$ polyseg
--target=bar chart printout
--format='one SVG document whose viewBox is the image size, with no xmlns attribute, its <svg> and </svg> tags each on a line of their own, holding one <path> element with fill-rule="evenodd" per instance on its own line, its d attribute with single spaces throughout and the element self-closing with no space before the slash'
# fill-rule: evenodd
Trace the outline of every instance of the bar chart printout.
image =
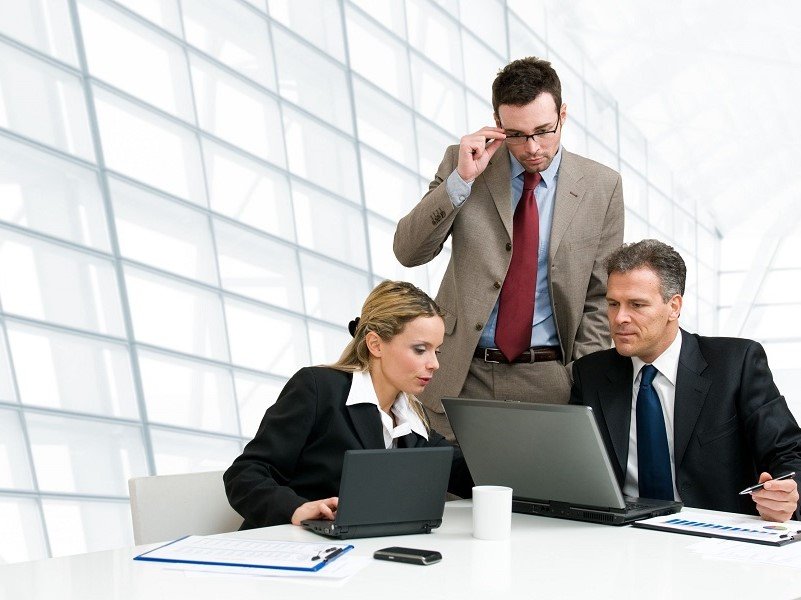
<svg viewBox="0 0 801 600">
<path fill-rule="evenodd" d="M 683 509 L 680 513 L 652 518 L 634 523 L 636 527 L 708 537 L 715 537 L 739 541 L 773 545 L 782 545 L 801 540 L 801 522 L 793 521 L 778 523 L 765 521 L 756 516 L 726 514 L 726 513 L 699 512 Z"/>
</svg>

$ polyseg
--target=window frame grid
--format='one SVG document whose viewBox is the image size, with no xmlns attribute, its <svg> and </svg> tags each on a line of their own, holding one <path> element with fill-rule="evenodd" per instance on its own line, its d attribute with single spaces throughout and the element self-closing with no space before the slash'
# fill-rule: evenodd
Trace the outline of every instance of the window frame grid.
<svg viewBox="0 0 801 600">
<path fill-rule="evenodd" d="M 281 384 L 287 377 L 232 363 L 226 298 L 303 321 L 307 347 L 311 348 L 310 324 L 326 328 L 345 325 L 307 315 L 305 292 L 298 308 L 287 309 L 224 289 L 222 281 L 215 220 L 238 227 L 260 238 L 294 249 L 301 290 L 305 290 L 302 255 L 308 255 L 368 277 L 368 282 L 376 280 L 370 245 L 370 219 L 390 224 L 395 222 L 366 205 L 362 144 L 400 171 L 414 177 L 423 186 L 433 175 L 422 173 L 360 139 L 354 84 L 355 79 L 411 114 L 415 156 L 419 158 L 418 121 L 446 137 L 454 135 L 415 109 L 415 83 L 411 73 L 412 57 L 435 71 L 461 97 L 467 115 L 468 94 L 476 95 L 469 86 L 438 66 L 401 36 L 350 0 L 338 0 L 344 52 L 342 60 L 328 54 L 264 11 L 243 0 L 231 0 L 249 9 L 253 17 L 264 21 L 268 30 L 275 90 L 266 87 L 186 41 L 182 1 L 176 0 L 181 37 L 113 0 L 99 1 L 168 41 L 179 45 L 188 66 L 194 55 L 243 84 L 276 101 L 284 154 L 287 158 L 285 107 L 354 145 L 360 203 L 329 190 L 323 183 L 293 174 L 288 164 L 276 165 L 199 127 L 197 102 L 191 69 L 187 66 L 193 123 L 148 103 L 90 74 L 78 13 L 78 0 L 67 0 L 78 61 L 76 67 L 0 32 L 0 42 L 79 79 L 86 104 L 95 163 L 1 126 L 0 135 L 92 171 L 98 179 L 110 245 L 109 253 L 11 223 L 0 223 L 1 229 L 111 261 L 120 293 L 124 337 L 64 326 L 5 312 L 0 303 L 0 318 L 16 402 L 0 401 L 0 408 L 15 411 L 19 420 L 32 476 L 32 490 L 0 489 L 0 496 L 34 498 L 42 525 L 46 552 L 52 554 L 42 500 L 61 499 L 125 503 L 127 496 L 40 492 L 25 415 L 34 414 L 75 418 L 139 428 L 149 475 L 157 473 L 151 429 L 244 443 L 240 417 L 240 400 L 236 382 L 237 372 Z M 140 419 L 132 419 L 22 404 L 7 328 L 11 322 L 123 345 L 128 353 Z M 106 167 L 94 97 L 95 87 L 187 131 L 198 145 L 206 204 L 202 206 Z M 121 256 L 109 184 L 111 176 L 161 199 L 204 215 L 209 227 L 218 286 L 208 284 Z M 124 268 L 133 267 L 163 279 L 211 292 L 220 300 L 228 362 L 194 355 L 135 340 Z M 152 422 L 148 417 L 138 351 L 142 350 L 223 369 L 231 378 L 239 435 Z M 292 214 L 293 242 L 211 209 L 208 171 L 204 139 L 287 180 L 288 205 Z M 566 64 L 549 44 L 547 22 L 543 38 L 505 3 L 501 2 L 506 37 L 503 56 L 442 6 L 432 3 L 438 17 L 456 26 L 463 55 L 465 34 L 471 35 L 493 55 L 508 60 L 511 49 L 510 20 L 514 16 L 526 32 L 546 50 L 546 57 L 562 62 L 582 84 L 581 102 L 586 116 L 588 89 L 612 102 L 615 111 L 615 140 L 601 140 L 581 122 L 575 122 L 582 135 L 609 150 L 617 159 L 618 171 L 624 163 L 692 220 L 696 251 L 686 258 L 718 271 L 721 234 L 701 223 L 699 200 L 691 199 L 693 211 L 676 200 L 678 190 L 663 191 L 648 179 L 648 143 L 645 139 L 644 169 L 632 166 L 621 155 L 621 117 L 617 101 L 593 85 L 583 74 L 584 65 Z M 344 70 L 353 132 L 344 131 L 280 95 L 274 31 L 278 31 Z M 293 193 L 294 185 L 300 185 L 351 205 L 359 211 L 367 250 L 366 268 L 360 268 L 299 245 Z M 347 11 L 352 11 L 403 49 L 410 90 L 408 105 L 351 68 L 347 21 Z M 698 256 L 700 227 L 714 238 L 715 256 Z M 404 30 L 408 19 L 405 2 L 402 7 Z M 644 206 L 648 211 L 650 194 L 645 195 Z M 429 279 L 429 267 L 423 266 L 425 279 Z"/>
</svg>

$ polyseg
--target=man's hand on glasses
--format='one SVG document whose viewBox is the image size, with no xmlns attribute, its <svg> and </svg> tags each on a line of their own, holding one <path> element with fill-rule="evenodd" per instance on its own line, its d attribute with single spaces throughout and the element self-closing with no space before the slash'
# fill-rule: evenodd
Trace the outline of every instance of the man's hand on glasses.
<svg viewBox="0 0 801 600">
<path fill-rule="evenodd" d="M 460 144 L 457 171 L 460 177 L 466 182 L 471 182 L 484 171 L 489 161 L 506 137 L 503 129 L 496 127 L 485 127 L 474 133 L 461 137 Z"/>
</svg>

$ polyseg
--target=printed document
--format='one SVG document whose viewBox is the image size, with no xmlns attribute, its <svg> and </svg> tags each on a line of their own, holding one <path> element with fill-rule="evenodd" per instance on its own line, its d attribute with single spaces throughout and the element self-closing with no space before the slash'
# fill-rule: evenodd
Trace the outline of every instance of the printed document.
<svg viewBox="0 0 801 600">
<path fill-rule="evenodd" d="M 220 536 L 188 536 L 137 556 L 135 560 L 177 563 L 294 570 L 303 571 L 317 571 L 322 568 L 330 561 L 353 548 L 351 545 L 326 542 L 314 543 L 279 541 L 271 541 Z"/>
<path fill-rule="evenodd" d="M 634 527 L 653 529 L 716 538 L 778 546 L 801 540 L 801 522 L 791 521 L 780 523 L 765 521 L 756 516 L 742 515 L 735 515 L 727 513 L 702 512 L 684 509 L 679 513 L 647 519 L 634 523 Z"/>
</svg>

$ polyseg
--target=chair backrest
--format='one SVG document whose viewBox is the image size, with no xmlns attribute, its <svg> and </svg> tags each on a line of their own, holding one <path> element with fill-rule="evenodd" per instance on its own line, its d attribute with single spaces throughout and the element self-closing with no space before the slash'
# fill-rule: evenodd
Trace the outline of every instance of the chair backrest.
<svg viewBox="0 0 801 600">
<path fill-rule="evenodd" d="M 230 507 L 226 496 L 221 471 L 155 476 L 133 478 L 129 480 L 130 501 L 135 545 L 173 540 L 186 535 L 202 535 L 228 532 L 238 530 L 244 519 Z"/>
</svg>

